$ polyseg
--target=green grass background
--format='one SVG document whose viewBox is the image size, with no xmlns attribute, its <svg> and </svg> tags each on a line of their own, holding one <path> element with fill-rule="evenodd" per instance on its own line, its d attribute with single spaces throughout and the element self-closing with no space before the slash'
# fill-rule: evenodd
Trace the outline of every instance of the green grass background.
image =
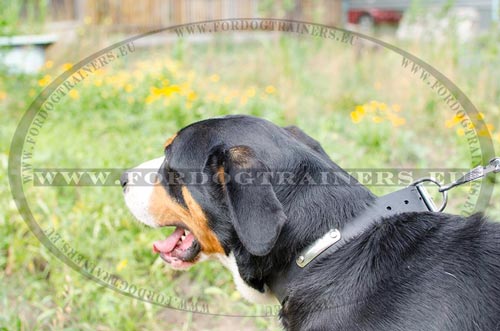
<svg viewBox="0 0 500 331">
<path fill-rule="evenodd" d="M 447 125 L 454 115 L 435 92 L 408 71 L 401 68 L 401 57 L 382 48 L 369 46 L 355 47 L 310 37 L 285 36 L 272 40 L 240 44 L 228 43 L 222 35 L 203 46 L 180 41 L 166 48 L 139 49 L 122 61 L 113 62 L 101 72 L 89 77 L 57 105 L 44 126 L 36 144 L 33 163 L 36 168 L 108 167 L 125 168 L 162 155 L 162 145 L 165 139 L 187 124 L 209 117 L 230 114 L 250 114 L 268 119 L 280 125 L 296 124 L 320 142 L 333 160 L 345 168 L 429 167 L 444 168 L 471 167 L 466 137 L 459 135 L 459 126 Z M 276 317 L 243 318 L 207 316 L 162 308 L 125 297 L 99 286 L 63 264 L 37 241 L 18 213 L 9 191 L 7 168 L 10 140 L 22 115 L 36 95 L 64 69 L 61 61 L 54 63 L 50 61 L 38 76 L 12 75 L 3 70 L 0 75 L 0 110 L 3 118 L 0 134 L 0 329 L 16 330 L 226 330 L 280 329 Z M 111 272 L 140 286 L 153 288 L 169 296 L 184 298 L 195 297 L 210 304 L 210 312 L 248 315 L 260 312 L 260 307 L 245 302 L 236 291 L 229 273 L 216 262 L 200 263 L 187 272 L 170 271 L 151 251 L 151 242 L 163 238 L 169 231 L 149 229 L 135 221 L 125 206 L 120 187 L 27 187 L 28 201 L 42 228 L 52 226 L 79 252 Z M 402 47 L 433 65 L 461 88 L 483 114 L 492 131 L 495 144 L 500 144 L 500 46 L 498 31 L 471 43 L 461 44 L 451 37 L 443 45 L 430 42 L 397 43 Z M 466 189 L 459 189 L 451 193 L 452 205 L 448 211 L 458 211 L 466 198 Z M 498 184 L 486 214 L 500 221 Z M 362 120 L 355 124 L 351 114 L 360 107 L 366 110 Z M 398 187 L 372 187 L 377 194 L 393 191 Z M 395 113 L 405 123 L 396 127 L 390 119 Z"/>
</svg>

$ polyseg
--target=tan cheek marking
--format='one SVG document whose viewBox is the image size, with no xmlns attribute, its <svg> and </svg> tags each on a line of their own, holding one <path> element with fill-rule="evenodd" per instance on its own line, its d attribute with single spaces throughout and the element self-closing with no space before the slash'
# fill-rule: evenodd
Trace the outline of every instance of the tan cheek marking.
<svg viewBox="0 0 500 331">
<path fill-rule="evenodd" d="M 154 187 L 149 203 L 149 212 L 154 218 L 158 226 L 162 226 L 173 225 L 175 222 L 182 221 L 189 218 L 189 213 L 181 206 L 170 198 L 161 184 L 157 183 Z"/>
<path fill-rule="evenodd" d="M 219 253 L 225 253 L 214 232 L 208 226 L 208 221 L 204 213 L 199 205 L 194 199 L 186 187 L 182 187 L 182 193 L 187 206 L 188 210 L 172 200 L 163 187 L 158 182 L 154 187 L 149 206 L 149 211 L 154 218 L 158 226 L 163 226 L 174 225 L 175 223 L 182 222 L 190 229 L 201 245 L 202 251 L 208 254 Z"/>
<path fill-rule="evenodd" d="M 200 243 L 204 252 L 209 253 L 225 253 L 220 243 L 212 230 L 208 226 L 208 221 L 203 211 L 199 205 L 194 199 L 185 185 L 182 189 L 182 193 L 187 206 L 189 210 L 191 216 L 189 220 L 185 222 L 186 224 L 191 230 Z"/>
<path fill-rule="evenodd" d="M 168 138 L 164 144 L 164 149 L 166 149 L 174 140 L 177 136 L 177 133 L 175 134 L 169 138 Z"/>
</svg>

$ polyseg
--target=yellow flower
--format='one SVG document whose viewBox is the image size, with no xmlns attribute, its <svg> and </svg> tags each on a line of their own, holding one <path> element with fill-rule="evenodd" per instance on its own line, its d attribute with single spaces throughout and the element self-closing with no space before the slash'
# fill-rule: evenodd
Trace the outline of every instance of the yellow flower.
<svg viewBox="0 0 500 331">
<path fill-rule="evenodd" d="M 168 97 L 175 93 L 177 93 L 181 91 L 181 90 L 179 86 L 174 84 L 175 85 L 166 86 L 161 88 L 153 87 L 150 90 L 151 94 L 157 96 L 164 96 Z"/>
<path fill-rule="evenodd" d="M 379 103 L 379 105 L 378 105 L 380 110 L 384 112 L 388 110 L 388 106 L 384 103 Z"/>
<path fill-rule="evenodd" d="M 5 99 L 7 95 L 5 91 L 0 91 L 0 100 L 4 100 Z"/>
<path fill-rule="evenodd" d="M 215 74 L 214 74 L 210 76 L 209 79 L 210 81 L 214 82 L 218 82 L 220 79 L 219 75 Z"/>
<path fill-rule="evenodd" d="M 42 87 L 44 87 L 48 85 L 51 81 L 51 76 L 47 74 L 43 78 L 38 81 L 38 84 Z"/>
<path fill-rule="evenodd" d="M 245 93 L 249 98 L 253 97 L 254 95 L 255 97 L 256 91 L 255 87 L 251 87 L 247 89 Z"/>
<path fill-rule="evenodd" d="M 155 95 L 151 95 L 151 94 L 146 97 L 145 102 L 146 104 L 150 104 L 157 100 L 159 97 Z"/>
<path fill-rule="evenodd" d="M 394 127 L 396 127 L 404 125 L 406 123 L 406 119 L 395 114 L 390 112 L 387 112 L 385 117 L 389 120 Z"/>
<path fill-rule="evenodd" d="M 391 119 L 392 124 L 396 127 L 401 126 L 405 124 L 406 124 L 406 119 L 398 116 L 393 116 Z"/>
<path fill-rule="evenodd" d="M 197 99 L 197 95 L 194 91 L 190 91 L 187 95 L 187 100 L 191 102 Z"/>
<path fill-rule="evenodd" d="M 86 16 L 84 19 L 84 24 L 86 25 L 90 25 L 92 22 L 92 18 L 90 16 Z"/>
<path fill-rule="evenodd" d="M 74 66 L 70 63 L 65 63 L 62 65 L 62 69 L 65 71 L 69 70 Z"/>
<path fill-rule="evenodd" d="M 50 60 L 46 61 L 46 62 L 44 66 L 46 69 L 49 69 L 53 67 L 54 62 Z"/>
<path fill-rule="evenodd" d="M 96 79 L 94 82 L 94 85 L 97 87 L 103 86 L 102 85 L 103 82 L 101 78 L 98 78 L 100 79 Z"/>
<path fill-rule="evenodd" d="M 68 94 L 71 99 L 75 100 L 79 99 L 79 95 L 78 91 L 73 89 L 74 90 L 70 90 Z"/>
<path fill-rule="evenodd" d="M 360 123 L 364 115 L 365 114 L 360 112 L 356 110 L 350 113 L 351 119 L 354 124 L 356 124 Z"/>
<path fill-rule="evenodd" d="M 400 112 L 401 110 L 401 106 L 398 104 L 393 104 L 392 106 L 392 110 L 395 112 Z"/>
<path fill-rule="evenodd" d="M 460 127 L 456 129 L 456 132 L 458 136 L 464 136 L 465 132 L 466 131 L 462 128 Z"/>
<path fill-rule="evenodd" d="M 118 272 L 122 270 L 127 266 L 128 262 L 128 260 L 126 259 L 121 260 L 118 264 L 117 263 L 116 269 Z"/>
<path fill-rule="evenodd" d="M 276 92 L 276 88 L 274 86 L 270 85 L 268 85 L 267 87 L 266 85 L 265 92 L 269 94 L 274 94 Z"/>
<path fill-rule="evenodd" d="M 97 76 L 103 76 L 106 72 L 107 71 L 103 68 L 101 68 L 97 69 L 95 72 L 94 70 L 94 75 Z"/>
<path fill-rule="evenodd" d="M 373 122 L 377 124 L 380 123 L 384 122 L 383 121 L 383 118 L 379 116 L 373 116 L 372 119 Z"/>
<path fill-rule="evenodd" d="M 181 88 L 177 85 L 174 84 L 164 88 L 164 93 L 166 96 L 170 96 L 171 94 L 178 93 L 181 91 Z"/>
<path fill-rule="evenodd" d="M 237 302 L 241 301 L 241 295 L 239 291 L 233 291 L 231 294 L 231 299 L 234 301 L 239 301 Z"/>
<path fill-rule="evenodd" d="M 491 124 L 487 124 L 481 128 L 478 132 L 478 135 L 484 137 L 490 136 L 491 134 L 494 130 L 494 126 Z"/>
<path fill-rule="evenodd" d="M 361 105 L 359 105 L 355 107 L 355 112 L 357 112 L 361 115 L 364 115 L 365 113 L 365 108 Z"/>
<path fill-rule="evenodd" d="M 131 84 L 126 84 L 124 88 L 125 92 L 129 93 L 133 91 L 133 85 Z"/>
<path fill-rule="evenodd" d="M 451 119 L 446 121 L 445 124 L 446 128 L 451 128 L 458 124 L 462 119 L 464 117 L 460 117 L 456 115 Z"/>
</svg>

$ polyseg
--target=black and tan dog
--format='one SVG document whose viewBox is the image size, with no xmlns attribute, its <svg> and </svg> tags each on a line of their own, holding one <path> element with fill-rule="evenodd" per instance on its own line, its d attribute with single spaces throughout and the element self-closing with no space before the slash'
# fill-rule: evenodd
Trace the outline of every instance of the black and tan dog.
<svg viewBox="0 0 500 331">
<path fill-rule="evenodd" d="M 166 142 L 163 157 L 145 163 L 121 176 L 126 202 L 132 213 L 142 222 L 153 227 L 176 226 L 176 231 L 166 239 L 154 243 L 154 249 L 171 267 L 183 269 L 210 257 L 218 259 L 231 270 L 238 289 L 249 300 L 259 302 L 273 297 L 271 280 L 293 262 L 300 251 L 333 228 L 341 228 L 369 205 L 376 198 L 366 188 L 358 184 L 331 160 L 317 142 L 295 127 L 282 128 L 262 119 L 246 116 L 229 116 L 199 122 L 184 128 Z M 391 216 L 354 239 L 333 254 L 323 254 L 313 261 L 307 271 L 287 285 L 285 298 L 282 303 L 281 318 L 286 330 L 453 330 L 500 330 L 500 224 L 489 222 L 481 214 L 466 218 L 442 213 L 416 212 Z M 310 182 L 325 172 L 339 173 L 337 185 L 297 185 L 297 180 L 307 177 Z M 151 170 L 158 174 L 154 185 L 132 185 L 134 173 L 142 169 Z M 279 172 L 289 174 L 295 180 L 278 183 L 274 176 L 259 177 L 259 174 Z M 194 176 L 208 179 L 194 184 Z M 241 178 L 260 179 L 255 183 Z"/>
</svg>

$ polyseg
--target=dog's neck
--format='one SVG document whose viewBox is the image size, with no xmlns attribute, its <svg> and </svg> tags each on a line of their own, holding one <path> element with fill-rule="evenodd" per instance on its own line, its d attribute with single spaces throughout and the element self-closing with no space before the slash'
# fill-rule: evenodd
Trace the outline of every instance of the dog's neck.
<svg viewBox="0 0 500 331">
<path fill-rule="evenodd" d="M 356 182 L 354 178 L 347 180 L 343 177 L 338 180 L 336 185 L 313 185 L 286 186 L 276 188 L 276 195 L 283 205 L 287 219 L 275 246 L 269 255 L 262 257 L 251 256 L 244 250 L 238 250 L 234 253 L 240 274 L 244 281 L 257 290 L 263 291 L 269 277 L 274 274 L 280 272 L 293 262 L 296 256 L 302 249 L 322 236 L 330 229 L 341 227 L 347 222 L 359 214 L 376 198 L 368 189 Z"/>
<path fill-rule="evenodd" d="M 275 273 L 271 276 L 267 283 L 280 302 L 284 302 L 293 289 L 290 284 L 295 284 L 294 286 L 309 274 L 311 270 L 318 267 L 318 265 L 324 265 L 326 260 L 330 261 L 330 259 L 340 251 L 344 250 L 349 250 L 350 246 L 364 236 L 370 236 L 377 232 L 376 238 L 380 233 L 378 230 L 383 223 L 388 219 L 394 219 L 394 217 L 402 214 L 427 212 L 431 211 L 428 204 L 424 200 L 421 189 L 412 185 L 409 186 L 378 198 L 360 213 L 341 226 L 330 228 L 326 234 L 309 246 L 298 255 L 296 257 L 295 261 L 288 264 L 287 268 L 283 272 Z M 306 267 L 310 263 L 315 264 L 315 267 Z M 340 267 L 337 263 L 336 268 Z"/>
<path fill-rule="evenodd" d="M 284 212 L 288 218 L 276 245 L 275 249 L 279 260 L 275 261 L 274 265 L 279 269 L 283 268 L 293 261 L 299 252 L 311 243 L 321 237 L 330 230 L 334 228 L 341 228 L 348 222 L 361 213 L 374 201 L 375 197 L 368 189 L 361 185 L 350 186 L 342 184 L 336 185 L 316 186 L 306 187 L 303 192 L 298 192 L 293 204 L 288 205 Z M 311 196 L 318 198 L 311 201 Z M 288 258 L 283 259 L 284 255 Z"/>
</svg>

